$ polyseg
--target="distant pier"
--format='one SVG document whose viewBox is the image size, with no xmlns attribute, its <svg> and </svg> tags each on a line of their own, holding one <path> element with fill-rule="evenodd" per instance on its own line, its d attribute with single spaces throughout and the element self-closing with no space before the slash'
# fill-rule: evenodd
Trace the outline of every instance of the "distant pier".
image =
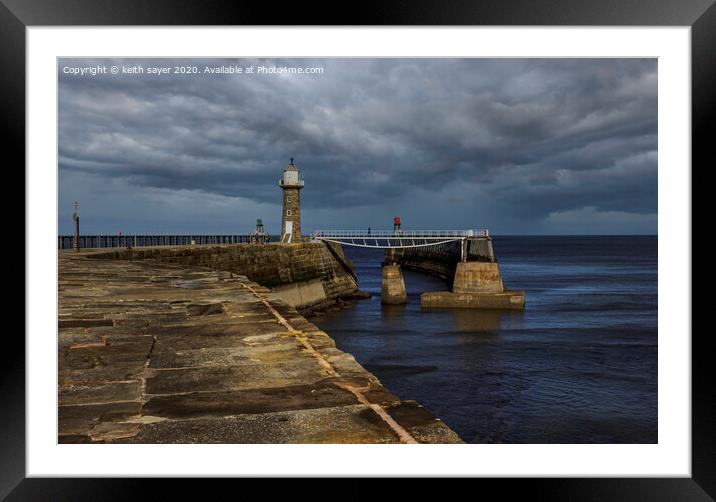
<svg viewBox="0 0 716 502">
<path fill-rule="evenodd" d="M 484 235 L 476 237 L 471 237 L 459 242 L 444 243 L 436 246 L 388 250 L 385 257 L 404 268 L 437 276 L 444 279 L 449 287 L 450 291 L 423 292 L 420 299 L 422 308 L 458 308 L 512 310 L 523 310 L 525 306 L 525 291 L 508 289 L 504 287 L 499 265 L 494 252 L 491 237 Z"/>
<path fill-rule="evenodd" d="M 197 245 L 218 244 L 232 244 L 259 242 L 269 242 L 269 236 L 265 234 L 156 234 L 133 234 L 129 235 L 117 234 L 89 234 L 79 236 L 79 248 L 86 249 L 121 247 L 173 246 L 189 245 L 193 243 Z M 72 249 L 76 247 L 76 237 L 72 235 L 58 235 L 58 249 Z"/>
<path fill-rule="evenodd" d="M 405 231 L 397 229 L 391 231 L 364 232 L 356 231 L 318 231 L 313 234 L 313 239 L 336 244 L 385 250 L 382 278 L 382 302 L 386 304 L 402 304 L 407 302 L 407 294 L 400 266 L 418 271 L 440 276 L 448 282 L 451 291 L 426 292 L 421 295 L 421 306 L 431 308 L 458 308 L 524 310 L 524 291 L 510 290 L 504 288 L 499 266 L 492 245 L 492 240 L 487 230 L 415 230 Z"/>
</svg>

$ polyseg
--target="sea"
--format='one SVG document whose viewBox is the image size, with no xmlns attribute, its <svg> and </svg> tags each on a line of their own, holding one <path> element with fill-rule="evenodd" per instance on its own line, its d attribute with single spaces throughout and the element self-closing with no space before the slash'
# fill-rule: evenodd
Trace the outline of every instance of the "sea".
<svg viewBox="0 0 716 502">
<path fill-rule="evenodd" d="M 493 236 L 493 244 L 506 288 L 526 291 L 524 312 L 457 309 L 424 310 L 420 306 L 420 293 L 448 289 L 446 282 L 434 276 L 403 270 L 409 303 L 403 306 L 380 305 L 382 251 L 344 246 L 345 254 L 356 266 L 360 289 L 374 294 L 370 299 L 353 302 L 348 308 L 310 319 L 333 338 L 339 348 L 351 354 L 401 400 L 415 400 L 439 417 L 468 443 L 658 443 L 657 390 L 657 283 L 658 236 Z"/>
</svg>

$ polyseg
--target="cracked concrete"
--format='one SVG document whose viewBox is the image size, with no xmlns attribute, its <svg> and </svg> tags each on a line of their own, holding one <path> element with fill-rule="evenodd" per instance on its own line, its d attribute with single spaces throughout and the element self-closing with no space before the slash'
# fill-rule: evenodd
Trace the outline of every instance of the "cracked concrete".
<svg viewBox="0 0 716 502">
<path fill-rule="evenodd" d="M 415 402 L 400 400 L 350 356 L 336 348 L 333 339 L 268 290 L 244 277 L 221 271 L 146 260 L 87 259 L 92 251 L 77 253 L 66 251 L 59 255 L 58 442 L 63 443 L 444 443 L 462 442 L 454 432 Z"/>
</svg>

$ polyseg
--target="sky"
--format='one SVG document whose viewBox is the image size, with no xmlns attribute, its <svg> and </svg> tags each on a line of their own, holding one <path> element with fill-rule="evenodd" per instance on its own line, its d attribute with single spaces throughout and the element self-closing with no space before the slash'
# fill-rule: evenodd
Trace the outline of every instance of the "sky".
<svg viewBox="0 0 716 502">
<path fill-rule="evenodd" d="M 59 164 L 58 232 L 72 233 L 72 203 L 78 200 L 82 233 L 249 233 L 261 217 L 269 233 L 278 233 L 281 219 L 281 190 L 277 183 L 292 156 L 306 184 L 301 193 L 303 234 L 317 230 L 391 228 L 393 216 L 400 215 L 403 229 L 489 229 L 491 234 L 657 234 L 657 59 L 58 59 Z"/>
</svg>

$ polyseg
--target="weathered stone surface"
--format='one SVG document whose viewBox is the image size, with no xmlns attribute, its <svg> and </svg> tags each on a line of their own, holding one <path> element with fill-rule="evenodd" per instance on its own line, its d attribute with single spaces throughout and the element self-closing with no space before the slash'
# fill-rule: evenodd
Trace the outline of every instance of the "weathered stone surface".
<svg viewBox="0 0 716 502">
<path fill-rule="evenodd" d="M 142 395 L 141 383 L 139 379 L 122 382 L 113 382 L 106 384 L 100 384 L 89 386 L 77 386 L 65 385 L 60 391 L 58 396 L 60 405 L 86 404 L 104 404 L 113 402 L 132 401 L 139 401 Z"/>
<path fill-rule="evenodd" d="M 102 259 L 145 260 L 151 259 L 159 262 L 181 264 L 192 267 L 204 267 L 247 276 L 250 280 L 269 288 L 282 288 L 299 283 L 309 284 L 320 280 L 325 298 L 331 301 L 343 296 L 350 296 L 358 290 L 351 263 L 346 259 L 340 246 L 317 242 L 299 242 L 288 245 L 236 244 L 189 247 L 164 247 L 104 250 L 93 253 L 92 257 Z M 208 287 L 207 278 L 196 281 L 192 277 L 199 277 L 181 270 L 173 277 L 186 288 L 199 289 Z M 315 304 L 320 293 L 314 286 L 303 289 L 306 307 Z M 82 284 L 82 276 L 73 275 L 69 284 Z M 304 301 L 300 294 L 294 294 L 294 300 Z M 91 295 L 91 291 L 82 291 L 75 294 Z"/>
<path fill-rule="evenodd" d="M 421 307 L 432 308 L 469 308 L 492 309 L 523 310 L 525 303 L 525 296 L 524 291 L 505 290 L 499 293 L 455 293 L 446 291 L 428 292 L 421 294 Z"/>
<path fill-rule="evenodd" d="M 280 298 L 290 305 L 298 307 L 301 306 L 311 306 L 328 301 L 321 280 L 315 279 L 310 281 L 305 281 L 277 287 L 273 289 L 273 294 Z"/>
<path fill-rule="evenodd" d="M 324 443 L 460 442 L 446 425 L 415 404 L 401 407 L 401 401 L 350 356 L 335 347 L 335 342 L 291 306 L 243 275 L 174 263 L 161 263 L 151 260 L 89 259 L 90 252 L 61 252 L 59 262 L 58 411 L 60 443 L 237 443 Z M 206 262 L 218 261 L 198 247 L 193 250 L 176 249 L 167 255 L 193 260 L 191 252 L 200 252 Z M 110 258 L 125 257 L 118 252 Z"/>
<path fill-rule="evenodd" d="M 296 411 L 242 415 L 218 419 L 210 418 L 160 422 L 144 426 L 138 435 L 118 440 L 115 442 L 128 443 L 321 443 L 327 444 L 348 443 L 398 443 L 398 437 L 372 410 L 362 404 L 353 406 L 327 407 Z"/>
<path fill-rule="evenodd" d="M 293 339 L 288 341 L 262 346 L 231 347 L 219 348 L 206 348 L 176 351 L 154 351 L 149 366 L 153 368 L 175 368 L 236 365 L 269 364 L 288 359 L 295 359 L 301 348 Z"/>
<path fill-rule="evenodd" d="M 234 365 L 226 366 L 164 369 L 155 371 L 148 380 L 146 390 L 147 394 L 169 394 L 189 392 L 199 388 L 222 390 L 260 388 L 265 386 L 276 387 L 290 385 L 299 379 L 304 381 L 313 382 L 328 376 L 315 362 L 313 358 L 298 358 L 294 361 L 269 364 Z"/>
<path fill-rule="evenodd" d="M 458 435 L 453 431 L 445 426 L 440 420 L 435 418 L 429 411 L 414 401 L 406 401 L 390 405 L 386 409 L 392 418 L 402 426 L 414 437 L 420 442 L 458 443 L 462 442 Z"/>
<path fill-rule="evenodd" d="M 382 269 L 381 299 L 381 303 L 386 304 L 403 304 L 407 303 L 407 294 L 401 270 L 399 265 L 385 264 Z"/>
<path fill-rule="evenodd" d="M 71 345 L 68 349 L 61 352 L 59 363 L 60 369 L 92 369 L 102 367 L 111 367 L 116 368 L 122 366 L 136 367 L 141 366 L 148 360 L 154 341 L 152 336 L 137 336 L 134 340 L 115 342 L 102 342 Z"/>
<path fill-rule="evenodd" d="M 196 392 L 161 396 L 150 396 L 143 408 L 144 414 L 172 418 L 188 418 L 226 416 L 243 414 L 308 409 L 320 407 L 349 405 L 356 404 L 355 396 L 350 392 L 336 385 L 328 379 L 311 385 L 298 385 L 225 391 Z"/>
<path fill-rule="evenodd" d="M 483 262 L 474 261 L 470 262 L 457 262 L 452 289 L 453 293 L 501 293 L 504 289 L 501 277 L 498 263 L 494 262 Z"/>
<path fill-rule="evenodd" d="M 131 417 L 139 415 L 141 404 L 139 401 L 118 401 L 99 404 L 65 405 L 59 405 L 58 412 L 59 434 L 84 434 L 91 436 L 94 428 L 101 423 L 116 422 L 122 422 Z"/>
</svg>

